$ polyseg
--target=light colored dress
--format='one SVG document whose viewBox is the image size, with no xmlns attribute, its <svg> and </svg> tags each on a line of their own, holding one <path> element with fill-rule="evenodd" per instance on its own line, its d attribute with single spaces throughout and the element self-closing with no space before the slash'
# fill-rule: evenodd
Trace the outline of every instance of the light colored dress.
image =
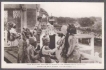
<svg viewBox="0 0 106 70">
<path fill-rule="evenodd" d="M 68 41 L 70 46 L 68 50 L 67 55 L 69 55 L 69 59 L 66 61 L 69 63 L 80 63 L 81 59 L 80 60 L 81 56 L 79 52 L 79 50 L 77 44 L 77 38 L 76 40 L 75 36 L 69 36 L 69 37 Z"/>
</svg>

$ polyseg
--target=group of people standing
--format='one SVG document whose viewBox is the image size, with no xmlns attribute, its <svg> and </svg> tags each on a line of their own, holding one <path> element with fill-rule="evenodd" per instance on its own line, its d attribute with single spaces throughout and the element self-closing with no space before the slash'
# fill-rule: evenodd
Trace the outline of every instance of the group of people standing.
<svg viewBox="0 0 106 70">
<path fill-rule="evenodd" d="M 53 25 L 51 24 L 50 23 L 44 31 L 43 29 L 40 37 L 41 38 L 40 41 L 40 45 L 38 45 L 37 38 L 37 27 L 35 27 L 31 32 L 31 30 L 27 28 L 23 28 L 23 32 L 22 30 L 21 34 L 19 34 L 12 32 L 13 36 L 12 34 L 12 37 L 15 36 L 14 38 L 17 39 L 18 45 L 17 44 L 18 48 L 18 57 L 17 59 L 18 63 L 54 63 L 54 62 L 58 63 L 59 61 L 58 55 L 56 54 L 60 48 L 62 48 L 61 53 L 59 55 L 60 56 L 64 58 L 68 58 L 68 57 L 73 54 L 71 54 L 75 48 L 76 43 L 75 40 L 74 34 L 76 34 L 76 29 L 74 25 L 73 24 L 71 25 L 66 26 L 66 28 L 65 30 L 63 26 L 63 30 L 60 31 L 60 33 L 56 32 L 56 31 Z M 80 56 L 78 55 L 77 59 L 78 57 L 78 61 Z M 14 29 L 15 26 L 11 27 Z M 12 39 L 9 37 L 8 37 L 8 38 Z M 72 59 L 74 57 L 73 55 Z M 10 33 L 11 35 L 11 30 Z M 58 36 L 58 40 L 57 38 Z"/>
</svg>

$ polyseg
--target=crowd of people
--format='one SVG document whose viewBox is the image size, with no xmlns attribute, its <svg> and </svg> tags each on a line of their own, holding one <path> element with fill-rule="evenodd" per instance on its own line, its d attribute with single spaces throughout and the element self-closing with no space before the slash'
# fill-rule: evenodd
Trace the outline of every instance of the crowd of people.
<svg viewBox="0 0 106 70">
<path fill-rule="evenodd" d="M 73 60 L 71 61 L 77 60 L 80 61 L 80 54 L 78 55 L 78 52 L 77 55 L 77 56 L 75 54 L 76 54 L 76 53 L 73 55 L 72 55 L 73 51 L 74 52 L 77 52 L 78 51 L 75 51 L 76 41 L 74 35 L 75 33 L 76 35 L 76 29 L 74 25 L 73 24 L 66 26 L 65 30 L 63 26 L 63 28 L 60 32 L 56 32 L 53 26 L 53 25 L 50 24 L 44 31 L 42 29 L 43 37 L 42 35 L 40 43 L 42 43 L 42 45 L 38 45 L 37 38 L 37 27 L 35 27 L 31 32 L 31 30 L 27 28 L 23 28 L 23 31 L 20 33 L 22 34 L 20 34 L 15 31 L 16 25 L 11 25 L 11 27 L 8 31 L 8 40 L 13 41 L 11 40 L 17 39 L 18 47 L 18 57 L 17 59 L 18 63 L 55 63 L 53 62 L 57 63 L 60 62 L 59 58 L 57 57 L 59 56 L 55 54 L 59 51 L 58 50 L 62 49 L 61 50 L 61 53 L 59 55 L 62 57 L 67 58 L 71 55 L 73 56 L 73 57 L 71 58 L 76 57 L 76 58 Z M 59 38 L 58 41 L 56 41 L 56 36 L 60 37 Z M 62 31 L 63 29 L 63 33 Z"/>
</svg>

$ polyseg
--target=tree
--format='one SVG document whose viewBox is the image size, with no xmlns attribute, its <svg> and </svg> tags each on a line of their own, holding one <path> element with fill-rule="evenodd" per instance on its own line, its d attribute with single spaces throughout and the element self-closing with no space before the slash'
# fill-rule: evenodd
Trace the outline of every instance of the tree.
<svg viewBox="0 0 106 70">
<path fill-rule="evenodd" d="M 79 21 L 79 24 L 83 27 L 92 26 L 94 23 L 94 21 L 89 18 L 79 18 L 78 23 Z"/>
<path fill-rule="evenodd" d="M 95 22 L 95 23 L 92 27 L 94 31 L 95 31 L 99 34 L 102 34 L 102 22 L 100 21 L 99 21 Z"/>
<path fill-rule="evenodd" d="M 73 23 L 76 21 L 74 18 L 66 17 L 56 17 L 56 20 L 58 24 L 62 24 Z"/>
</svg>

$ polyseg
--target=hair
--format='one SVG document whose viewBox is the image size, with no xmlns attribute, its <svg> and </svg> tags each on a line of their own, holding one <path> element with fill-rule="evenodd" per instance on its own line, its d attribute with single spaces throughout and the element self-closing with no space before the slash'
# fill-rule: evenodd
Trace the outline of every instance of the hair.
<svg viewBox="0 0 106 70">
<path fill-rule="evenodd" d="M 72 24 L 68 24 L 67 31 L 65 38 L 65 42 L 64 47 L 62 53 L 63 58 L 64 57 L 68 57 L 66 55 L 68 51 L 69 45 L 68 39 L 70 35 L 76 34 L 76 29 L 74 25 Z"/>
<path fill-rule="evenodd" d="M 6 24 L 8 24 L 10 28 L 16 28 L 16 24 L 12 21 L 11 21 Z"/>
<path fill-rule="evenodd" d="M 68 24 L 67 33 L 70 33 L 70 35 L 76 34 L 76 29 L 74 25 L 75 24 Z"/>
<path fill-rule="evenodd" d="M 16 28 L 16 26 L 13 26 L 13 28 Z"/>
<path fill-rule="evenodd" d="M 64 35 L 63 33 L 58 33 L 58 36 L 62 38 Z"/>
<path fill-rule="evenodd" d="M 7 37 L 9 41 L 10 39 L 10 31 L 8 29 Z"/>
<path fill-rule="evenodd" d="M 34 43 L 29 43 L 36 48 L 37 44 L 36 40 Z"/>
<path fill-rule="evenodd" d="M 33 35 L 33 33 L 31 31 L 30 34 L 31 38 Z"/>
</svg>

